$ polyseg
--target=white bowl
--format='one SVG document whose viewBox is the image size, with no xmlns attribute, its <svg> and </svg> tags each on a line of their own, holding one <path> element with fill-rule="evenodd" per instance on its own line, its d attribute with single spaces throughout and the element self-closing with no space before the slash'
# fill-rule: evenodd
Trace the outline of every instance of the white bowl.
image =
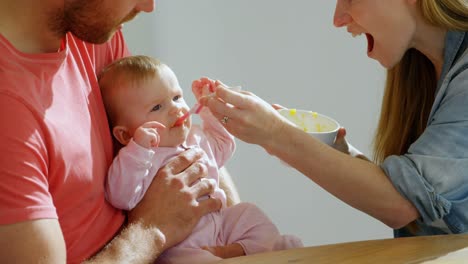
<svg viewBox="0 0 468 264">
<path fill-rule="evenodd" d="M 324 143 L 331 146 L 334 142 L 338 131 L 340 127 L 339 123 L 333 119 L 325 115 L 315 112 L 306 110 L 286 109 L 279 109 L 279 113 L 299 128 L 318 139 Z"/>
</svg>

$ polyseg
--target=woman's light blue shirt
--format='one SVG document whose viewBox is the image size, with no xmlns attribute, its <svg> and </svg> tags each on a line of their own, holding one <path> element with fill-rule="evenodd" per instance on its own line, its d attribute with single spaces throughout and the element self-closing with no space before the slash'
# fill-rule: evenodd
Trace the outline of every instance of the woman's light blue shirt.
<svg viewBox="0 0 468 264">
<path fill-rule="evenodd" d="M 423 133 L 410 147 L 406 155 L 396 156 L 390 156 L 380 165 L 394 185 L 401 194 L 414 204 L 421 216 L 417 221 L 420 231 L 415 235 L 429 235 L 451 233 L 468 233 L 468 50 L 468 34 L 464 32 L 448 32 L 446 37 L 443 69 L 438 85 L 435 100 L 428 121 L 427 127 Z M 412 235 L 404 229 L 395 230 L 395 237 Z"/>
</svg>

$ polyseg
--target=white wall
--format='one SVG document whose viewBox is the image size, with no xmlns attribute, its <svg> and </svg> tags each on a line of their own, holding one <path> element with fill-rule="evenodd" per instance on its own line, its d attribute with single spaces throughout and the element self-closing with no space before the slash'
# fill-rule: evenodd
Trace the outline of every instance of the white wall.
<svg viewBox="0 0 468 264">
<path fill-rule="evenodd" d="M 238 0 L 234 1 L 208 0 L 187 1 L 177 0 L 158 0 L 156 4 L 156 11 L 151 14 L 143 14 L 124 28 L 129 45 L 134 54 L 145 54 L 157 57 L 169 65 L 177 74 L 182 87 L 186 89 L 189 105 L 195 101 L 190 91 L 191 81 L 202 76 L 208 76 L 231 85 L 241 85 L 244 90 L 250 90 L 266 100 L 293 108 L 313 110 L 331 116 L 348 129 L 348 139 L 357 147 L 369 155 L 371 140 L 378 116 L 384 77 L 384 71 L 378 63 L 366 58 L 366 43 L 364 38 L 353 39 L 344 29 L 333 28 L 332 20 L 335 1 L 320 1 L 300 0 L 290 1 L 268 0 Z M 287 167 L 258 147 L 238 141 L 237 153 L 227 165 L 239 190 L 242 200 L 255 203 L 267 213 L 283 232 L 299 235 L 306 245 L 313 245 L 391 237 L 391 230 L 379 222 L 345 204 L 329 194 L 295 170 Z"/>
</svg>

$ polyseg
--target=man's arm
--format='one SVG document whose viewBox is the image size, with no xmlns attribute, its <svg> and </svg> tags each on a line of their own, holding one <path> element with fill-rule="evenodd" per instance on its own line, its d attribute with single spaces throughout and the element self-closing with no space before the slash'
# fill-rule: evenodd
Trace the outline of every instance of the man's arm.
<svg viewBox="0 0 468 264">
<path fill-rule="evenodd" d="M 115 238 L 100 254 L 86 264 L 99 263 L 149 263 L 155 259 L 161 254 L 165 247 L 165 236 L 159 229 L 144 227 L 142 223 L 138 223 L 127 226 L 120 235 Z M 231 177 L 227 170 L 224 167 L 220 169 L 220 187 L 226 192 L 227 198 L 227 205 L 230 206 L 234 205 L 240 202 L 239 196 Z"/>
<path fill-rule="evenodd" d="M 206 176 L 207 168 L 202 164 L 196 161 L 202 157 L 202 151 L 191 149 L 174 158 L 166 165 L 158 171 L 144 197 L 133 210 L 129 212 L 128 219 L 129 225 L 108 245 L 97 255 L 86 263 L 151 263 L 165 250 L 180 242 L 188 236 L 203 215 L 218 210 L 222 204 L 219 200 L 207 199 L 197 203 L 197 199 L 213 192 L 216 184 L 213 180 L 200 181 L 201 178 Z"/>
<path fill-rule="evenodd" d="M 100 263 L 104 264 L 133 263 L 152 263 L 162 252 L 164 247 L 165 241 L 164 235 L 162 233 L 158 228 L 152 227 L 146 227 L 141 223 L 135 223 L 129 225 L 104 248 L 100 253 L 90 260 L 83 263 L 84 264 Z"/>
<path fill-rule="evenodd" d="M 203 215 L 218 210 L 222 204 L 219 200 L 207 199 L 197 203 L 198 198 L 212 193 L 216 184 L 213 180 L 199 180 L 206 176 L 207 168 L 197 161 L 203 154 L 199 151 L 191 149 L 176 157 L 164 167 L 160 169 L 141 202 L 129 213 L 128 226 L 116 237 L 97 255 L 86 263 L 151 263 L 166 249 L 173 246 L 187 237 Z M 57 219 L 42 219 L 7 225 L 0 225 L 0 258 L 2 263 L 66 263 L 66 252 L 64 239 Z"/>
<path fill-rule="evenodd" d="M 0 256 L 2 256 L 2 263 L 66 263 L 66 253 L 65 244 L 58 220 L 54 219 L 41 219 L 9 225 L 0 226 Z M 124 229 L 96 258 L 86 263 L 150 263 L 161 253 L 163 237 L 162 233 L 155 229 L 144 228 L 141 224 L 134 224 Z"/>
<path fill-rule="evenodd" d="M 58 220 L 54 219 L 42 219 L 0 226 L 0 255 L 3 263 L 66 263 L 66 253 L 65 244 Z"/>
</svg>

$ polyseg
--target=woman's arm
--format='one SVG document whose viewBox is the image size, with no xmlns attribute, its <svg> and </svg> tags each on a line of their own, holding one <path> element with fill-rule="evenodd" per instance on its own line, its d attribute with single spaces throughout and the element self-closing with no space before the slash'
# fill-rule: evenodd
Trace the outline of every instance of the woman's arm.
<svg viewBox="0 0 468 264">
<path fill-rule="evenodd" d="M 357 209 L 367 213 L 393 228 L 399 228 L 416 219 L 419 215 L 415 207 L 398 192 L 380 167 L 370 162 L 354 158 L 338 151 L 318 141 L 290 124 L 269 104 L 249 92 L 236 92 L 220 87 L 216 90 L 217 98 L 210 98 L 202 99 L 201 103 L 209 107 L 214 115 L 218 118 L 229 116 L 229 121 L 225 126 L 227 130 L 235 136 L 244 141 L 262 146 L 267 152 L 280 158 L 315 182 L 333 195 Z"/>
<path fill-rule="evenodd" d="M 263 146 L 270 153 L 278 157 L 308 177 L 320 186 L 341 200 L 358 209 L 378 219 L 387 225 L 395 229 L 404 226 L 419 217 L 415 207 L 398 192 L 379 166 L 367 161 L 344 154 L 318 141 L 292 126 L 286 125 L 279 131 L 273 133 L 279 135 L 283 134 L 288 136 L 277 137 L 268 144 Z"/>
</svg>

